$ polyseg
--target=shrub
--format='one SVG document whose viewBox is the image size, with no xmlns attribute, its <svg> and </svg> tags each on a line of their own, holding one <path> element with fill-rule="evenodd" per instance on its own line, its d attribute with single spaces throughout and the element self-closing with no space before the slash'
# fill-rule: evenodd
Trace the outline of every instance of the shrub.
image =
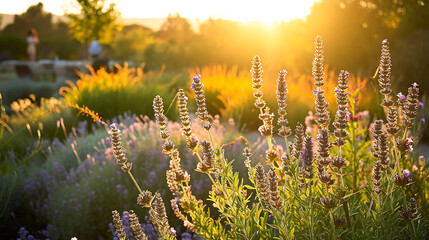
<svg viewBox="0 0 429 240">
<path fill-rule="evenodd" d="M 110 119 L 129 111 L 136 114 L 151 115 L 152 111 L 148 105 L 143 103 L 150 101 L 157 94 L 165 94 L 170 102 L 174 100 L 174 94 L 170 89 L 178 86 L 184 83 L 184 79 L 182 75 L 173 76 L 169 74 L 161 72 L 159 74 L 151 73 L 143 73 L 142 68 L 128 68 L 127 63 L 124 67 L 116 66 L 117 70 L 115 73 L 109 73 L 104 69 L 95 72 L 91 69 L 91 74 L 80 74 L 80 79 L 75 83 L 68 81 L 69 87 L 64 87 L 60 89 L 60 94 L 63 95 L 69 104 L 77 104 L 80 106 L 86 106 L 97 113 L 105 119 Z M 173 120 L 175 116 L 174 111 L 170 111 L 169 115 Z"/>
<path fill-rule="evenodd" d="M 297 124 L 294 142 L 289 145 L 287 137 L 293 132 L 289 126 L 286 100 L 294 91 L 288 92 L 286 81 L 286 71 L 280 71 L 277 83 L 276 97 L 278 105 L 278 133 L 285 141 L 284 152 L 273 143 L 274 115 L 266 105 L 262 92 L 262 68 L 259 56 L 254 57 L 252 68 L 252 77 L 256 108 L 263 123 L 258 130 L 266 140 L 268 147 L 265 157 L 267 167 L 260 163 L 255 164 L 250 148 L 246 148 L 243 155 L 251 184 L 245 184 L 237 172 L 233 171 L 232 162 L 224 157 L 225 149 L 213 140 L 211 132 L 213 127 L 208 114 L 201 76 L 195 74 L 192 84 L 197 104 L 196 114 L 207 131 L 206 140 L 196 137 L 192 130 L 187 105 L 187 98 L 183 90 L 179 90 L 179 109 L 182 132 L 186 137 L 186 145 L 198 161 L 196 171 L 206 174 L 211 183 L 208 199 L 219 214 L 219 218 L 210 214 L 211 204 L 205 204 L 193 192 L 190 173 L 182 168 L 183 152 L 175 146 L 174 134 L 167 122 L 161 97 L 155 97 L 153 107 L 163 143 L 161 151 L 171 159 L 167 176 L 167 185 L 175 196 L 170 202 L 176 216 L 183 221 L 184 226 L 206 239 L 349 239 L 357 237 L 361 239 L 423 239 L 428 237 L 428 220 L 427 213 L 429 187 L 426 179 L 428 166 L 413 150 L 417 139 L 412 137 L 409 129 L 418 124 L 419 86 L 415 83 L 409 88 L 407 96 L 399 94 L 397 100 L 393 101 L 390 79 L 391 59 L 387 40 L 383 40 L 378 83 L 381 89 L 381 105 L 386 113 L 386 120 L 375 119 L 368 130 L 356 110 L 356 98 L 349 91 L 349 73 L 345 71 L 340 72 L 335 92 L 337 107 L 331 130 L 323 68 L 324 63 L 322 39 L 318 35 L 315 42 L 315 54 L 313 66 L 315 105 L 314 128 L 304 129 L 303 125 Z M 133 181 L 139 191 L 137 204 L 149 208 L 150 219 L 161 239 L 175 239 L 175 233 L 170 228 L 163 199 L 159 194 L 141 190 L 138 181 Z M 121 132 L 116 124 L 112 124 L 110 132 L 113 154 L 121 168 L 133 179 L 131 163 L 127 159 L 122 148 Z M 120 221 L 116 219 L 116 232 L 123 232 Z M 137 227 L 133 233 L 144 234 Z"/>
<path fill-rule="evenodd" d="M 27 59 L 27 46 L 26 39 L 24 36 L 15 34 L 1 34 L 0 37 L 0 52 L 5 53 L 9 55 L 12 55 L 15 59 L 19 59 L 22 60 Z"/>
</svg>

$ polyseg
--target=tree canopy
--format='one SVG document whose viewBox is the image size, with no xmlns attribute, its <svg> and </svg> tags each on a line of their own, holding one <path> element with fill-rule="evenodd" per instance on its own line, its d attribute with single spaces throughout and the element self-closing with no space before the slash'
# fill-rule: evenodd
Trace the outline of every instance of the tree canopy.
<svg viewBox="0 0 429 240">
<path fill-rule="evenodd" d="M 117 26 L 116 21 L 120 15 L 119 11 L 115 8 L 115 4 L 110 4 L 107 8 L 105 5 L 105 0 L 76 0 L 80 6 L 81 10 L 80 14 L 70 14 L 66 15 L 70 18 L 70 26 L 72 33 L 72 37 L 82 43 L 86 43 L 90 41 L 95 39 L 103 44 L 107 44 L 111 42 L 112 38 L 112 30 Z"/>
</svg>

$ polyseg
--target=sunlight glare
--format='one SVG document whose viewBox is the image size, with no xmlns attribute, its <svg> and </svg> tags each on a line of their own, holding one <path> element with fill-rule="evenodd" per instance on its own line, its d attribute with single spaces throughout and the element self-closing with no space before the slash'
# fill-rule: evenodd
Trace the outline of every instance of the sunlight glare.
<svg viewBox="0 0 429 240">
<path fill-rule="evenodd" d="M 266 0 L 262 1 L 248 0 L 219 0 L 215 1 L 193 0 L 180 1 L 174 0 L 147 1 L 123 0 L 105 0 L 107 6 L 111 3 L 115 3 L 123 18 L 163 18 L 167 17 L 169 13 L 178 13 L 183 17 L 204 20 L 210 18 L 217 19 L 219 18 L 247 23 L 253 21 L 260 21 L 266 23 L 289 21 L 293 19 L 303 19 L 310 13 L 310 9 L 317 0 Z M 79 13 L 79 8 L 76 0 L 16 0 L 3 9 L 3 13 L 18 14 L 25 11 L 27 7 L 40 1 L 43 3 L 46 10 L 58 15 L 62 15 L 66 12 Z"/>
</svg>

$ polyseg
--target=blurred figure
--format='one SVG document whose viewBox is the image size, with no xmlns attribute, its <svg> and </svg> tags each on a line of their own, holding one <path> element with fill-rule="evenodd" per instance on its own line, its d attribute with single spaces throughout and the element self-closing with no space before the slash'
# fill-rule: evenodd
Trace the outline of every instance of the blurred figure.
<svg viewBox="0 0 429 240">
<path fill-rule="evenodd" d="M 103 68 L 107 69 L 109 59 L 106 57 L 101 57 L 101 53 L 102 49 L 101 45 L 98 40 L 93 40 L 90 45 L 89 50 L 89 54 L 91 55 L 92 61 L 92 66 L 95 71 L 100 70 L 98 69 Z"/>
<path fill-rule="evenodd" d="M 93 61 L 95 61 L 99 58 L 101 51 L 101 46 L 98 40 L 93 40 L 90 44 L 89 50 L 89 54 L 91 55 Z"/>
<path fill-rule="evenodd" d="M 33 28 L 31 28 L 28 33 L 27 36 L 27 44 L 28 42 L 27 52 L 29 57 L 29 61 L 36 61 L 36 46 L 39 42 L 37 31 Z"/>
</svg>

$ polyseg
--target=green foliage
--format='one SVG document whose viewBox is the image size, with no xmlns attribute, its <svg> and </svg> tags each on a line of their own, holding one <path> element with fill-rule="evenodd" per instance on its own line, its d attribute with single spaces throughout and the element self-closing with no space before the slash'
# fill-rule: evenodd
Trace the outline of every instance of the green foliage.
<svg viewBox="0 0 429 240">
<path fill-rule="evenodd" d="M 81 8 L 81 14 L 67 14 L 71 21 L 69 25 L 72 32 L 72 37 L 82 43 L 87 43 L 92 40 L 98 40 L 102 44 L 107 44 L 111 42 L 111 37 L 113 29 L 114 29 L 116 20 L 119 18 L 119 12 L 115 8 L 115 4 L 111 4 L 106 9 L 105 4 L 105 0 L 77 0 L 77 1 Z"/>
<path fill-rule="evenodd" d="M 0 81 L 0 88 L 2 92 L 3 98 L 3 103 L 9 111 L 9 107 L 12 102 L 17 100 L 27 98 L 32 95 L 37 99 L 45 98 L 49 98 L 53 96 L 55 92 L 55 85 L 51 83 L 47 82 L 37 82 L 30 80 L 16 79 L 11 80 Z"/>
<path fill-rule="evenodd" d="M 134 24 L 135 25 L 128 25 L 123 27 L 122 31 L 113 31 L 113 38 L 109 50 L 109 56 L 116 60 L 123 61 L 127 61 L 144 62 L 144 51 L 149 44 L 153 43 L 154 39 L 153 32 L 151 29 L 138 25 Z"/>
<path fill-rule="evenodd" d="M 12 57 L 22 60 L 27 58 L 27 53 L 26 49 L 27 44 L 24 35 L 12 34 L 0 34 L 0 52 L 9 56 Z"/>
</svg>

